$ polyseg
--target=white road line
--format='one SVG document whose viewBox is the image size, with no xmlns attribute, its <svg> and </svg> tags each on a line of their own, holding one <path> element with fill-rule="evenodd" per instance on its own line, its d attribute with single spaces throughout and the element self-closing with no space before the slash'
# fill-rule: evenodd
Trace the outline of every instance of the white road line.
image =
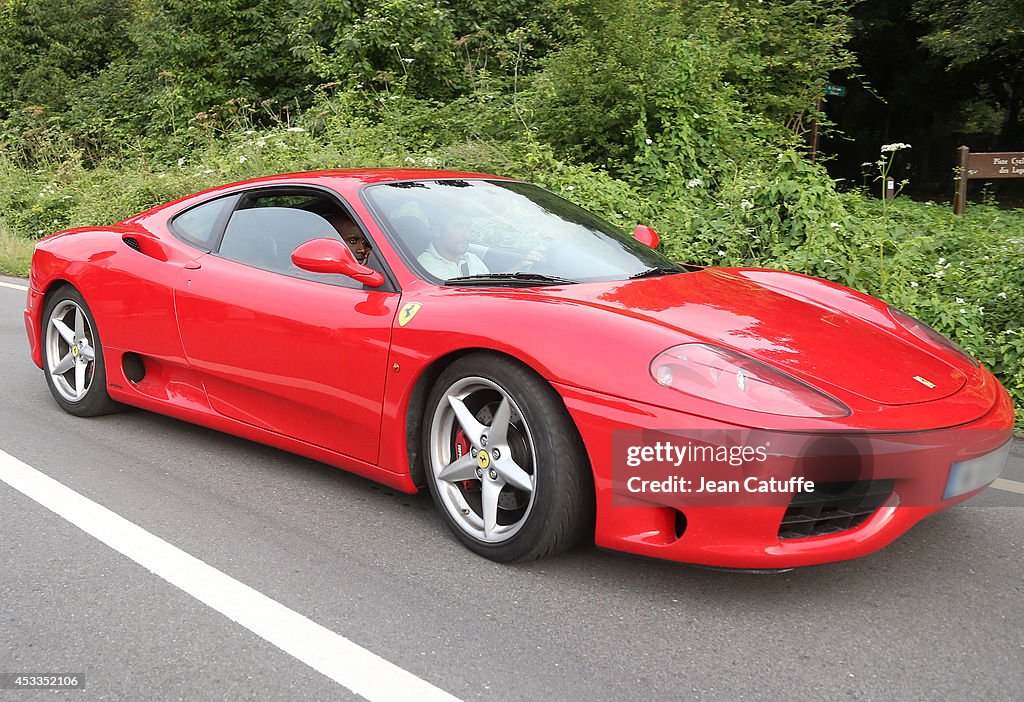
<svg viewBox="0 0 1024 702">
<path fill-rule="evenodd" d="M 1024 482 L 1022 482 L 1001 478 L 997 478 L 991 485 L 993 488 L 1024 495 Z"/>
<path fill-rule="evenodd" d="M 26 286 L 4 282 L 5 281 L 0 281 L 0 287 L 8 288 L 23 291 L 28 291 L 28 287 Z"/>
<path fill-rule="evenodd" d="M 458 702 L 457 698 L 253 589 L 183 551 L 17 459 L 0 450 L 0 479 L 17 490 L 173 585 L 355 693 L 371 701 L 393 701 L 418 700 Z"/>
</svg>

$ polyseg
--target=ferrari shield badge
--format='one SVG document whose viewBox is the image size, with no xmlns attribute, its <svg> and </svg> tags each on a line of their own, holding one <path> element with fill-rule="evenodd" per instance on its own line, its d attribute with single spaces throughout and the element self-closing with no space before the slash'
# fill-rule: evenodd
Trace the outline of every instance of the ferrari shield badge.
<svg viewBox="0 0 1024 702">
<path fill-rule="evenodd" d="M 404 305 L 399 312 L 398 319 L 399 326 L 402 327 L 406 326 L 413 318 L 422 306 L 422 303 L 409 303 Z"/>
</svg>

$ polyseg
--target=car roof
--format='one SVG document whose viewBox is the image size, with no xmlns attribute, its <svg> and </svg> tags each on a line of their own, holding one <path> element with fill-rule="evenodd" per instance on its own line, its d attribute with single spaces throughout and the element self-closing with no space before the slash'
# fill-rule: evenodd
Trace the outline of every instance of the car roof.
<svg viewBox="0 0 1024 702">
<path fill-rule="evenodd" d="M 187 201 L 199 201 L 216 194 L 233 192 L 250 186 L 269 185 L 285 186 L 292 182 L 296 185 L 315 184 L 320 181 L 328 187 L 332 184 L 340 190 L 351 188 L 357 189 L 370 184 L 416 180 L 451 179 L 474 179 L 515 180 L 506 177 L 474 172 L 436 169 L 394 168 L 360 168 L 356 169 L 329 169 L 276 174 L 222 184 L 186 195 L 161 204 L 122 220 L 120 224 L 134 223 Z"/>
<path fill-rule="evenodd" d="M 427 179 L 472 178 L 487 178 L 508 179 L 504 177 L 475 172 L 435 169 L 395 168 L 362 168 L 358 169 L 334 169 L 289 173 L 267 176 L 234 183 L 230 185 L 252 184 L 293 179 L 307 181 L 315 179 L 345 180 L 365 184 Z"/>
</svg>

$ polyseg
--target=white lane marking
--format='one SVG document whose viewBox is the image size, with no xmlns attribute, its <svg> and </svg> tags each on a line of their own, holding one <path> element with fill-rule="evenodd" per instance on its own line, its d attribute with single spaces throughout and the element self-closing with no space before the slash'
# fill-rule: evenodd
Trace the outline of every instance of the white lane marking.
<svg viewBox="0 0 1024 702">
<path fill-rule="evenodd" d="M 29 288 L 26 286 L 4 282 L 5 281 L 0 281 L 0 287 L 8 288 L 23 291 L 28 291 Z"/>
<path fill-rule="evenodd" d="M 991 487 L 1002 490 L 1024 495 L 1024 482 L 1001 478 L 997 478 L 991 483 Z"/>
<path fill-rule="evenodd" d="M 420 700 L 458 702 L 457 698 L 268 597 L 183 551 L 8 454 L 0 449 L 0 480 L 32 499 L 120 553 L 309 666 L 370 701 L 391 701 Z"/>
</svg>

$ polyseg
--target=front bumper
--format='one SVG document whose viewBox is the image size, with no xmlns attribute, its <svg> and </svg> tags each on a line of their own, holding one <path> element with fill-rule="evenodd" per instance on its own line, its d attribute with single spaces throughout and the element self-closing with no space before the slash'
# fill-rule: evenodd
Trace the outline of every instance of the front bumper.
<svg viewBox="0 0 1024 702">
<path fill-rule="evenodd" d="M 990 452 L 1005 444 L 1012 436 L 1013 410 L 1008 394 L 999 387 L 996 402 L 986 415 L 965 426 L 925 432 L 826 435 L 776 432 L 757 432 L 663 408 L 556 384 L 583 438 L 594 473 L 597 515 L 595 542 L 599 547 L 668 560 L 728 568 L 774 569 L 834 562 L 863 556 L 883 548 L 921 519 L 979 493 L 991 480 L 968 492 L 944 500 L 952 465 Z M 639 485 L 636 471 L 625 469 L 624 444 L 649 443 L 667 436 L 717 438 L 742 435 L 773 446 L 767 461 L 712 467 L 702 463 L 699 477 L 685 461 L 670 477 L 687 476 L 698 486 L 698 478 L 722 485 L 758 485 L 761 478 L 775 478 L 781 482 L 802 477 L 844 486 L 856 479 L 886 490 L 862 517 L 845 522 L 827 521 L 830 533 L 792 538 L 793 532 L 781 523 L 793 519 L 792 492 L 689 494 L 629 490 L 626 479 L 633 477 L 632 485 Z M 816 457 L 792 448 L 815 445 L 824 440 L 845 444 L 849 449 L 840 459 L 826 451 Z M 649 471 L 640 477 L 657 477 Z"/>
</svg>

